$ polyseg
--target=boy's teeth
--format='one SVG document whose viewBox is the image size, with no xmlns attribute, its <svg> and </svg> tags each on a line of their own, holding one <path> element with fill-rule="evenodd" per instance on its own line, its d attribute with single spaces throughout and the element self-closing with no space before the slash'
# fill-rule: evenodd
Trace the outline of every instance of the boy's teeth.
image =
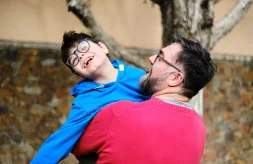
<svg viewBox="0 0 253 164">
<path fill-rule="evenodd" d="M 84 67 L 85 67 L 89 64 L 87 63 L 95 57 L 93 56 L 91 56 L 87 58 L 86 59 L 84 63 Z"/>
</svg>

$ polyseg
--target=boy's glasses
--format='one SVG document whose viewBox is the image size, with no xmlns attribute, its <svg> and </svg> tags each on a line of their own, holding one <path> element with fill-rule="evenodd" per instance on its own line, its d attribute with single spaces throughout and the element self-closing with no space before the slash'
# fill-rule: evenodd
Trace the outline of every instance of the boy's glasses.
<svg viewBox="0 0 253 164">
<path fill-rule="evenodd" d="M 155 62 L 159 60 L 160 59 L 168 65 L 176 69 L 177 71 L 183 73 L 180 71 L 181 70 L 177 68 L 177 67 L 170 63 L 166 60 L 160 55 L 162 53 L 159 53 L 156 57 L 154 61 Z"/>
<path fill-rule="evenodd" d="M 81 53 L 85 53 L 89 50 L 90 46 L 89 42 L 88 42 L 86 38 L 85 40 L 81 41 L 78 45 L 76 49 L 77 50 L 74 50 L 73 54 L 71 54 L 68 58 L 66 62 L 66 65 L 68 65 L 72 67 L 76 66 L 79 62 L 79 59 L 77 54 L 75 53 L 77 52 Z"/>
</svg>

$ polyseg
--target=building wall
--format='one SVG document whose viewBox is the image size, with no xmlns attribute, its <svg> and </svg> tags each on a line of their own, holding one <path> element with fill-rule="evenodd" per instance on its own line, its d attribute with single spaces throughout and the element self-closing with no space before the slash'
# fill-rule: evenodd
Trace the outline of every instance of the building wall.
<svg viewBox="0 0 253 164">
<path fill-rule="evenodd" d="M 62 37 L 64 31 L 73 30 L 87 32 L 81 23 L 72 13 L 67 11 L 67 5 L 65 0 L 1 0 L 0 11 L 0 20 L 1 24 L 0 29 L 0 39 L 24 41 L 46 42 L 53 43 L 61 43 Z M 143 0 L 103 0 L 91 0 L 91 8 L 98 23 L 102 28 L 121 44 L 127 46 L 133 46 L 145 48 L 159 48 L 161 45 L 161 25 L 160 12 L 158 7 L 147 0 L 145 4 Z M 253 56 L 253 51 L 251 47 L 251 44 L 253 40 L 253 34 L 251 30 L 253 27 L 252 16 L 253 18 L 253 8 L 252 6 L 243 20 L 226 36 L 218 43 L 212 51 L 215 54 L 225 54 L 246 55 Z M 234 6 L 237 0 L 222 0 L 215 8 L 215 22 L 223 16 Z"/>
</svg>

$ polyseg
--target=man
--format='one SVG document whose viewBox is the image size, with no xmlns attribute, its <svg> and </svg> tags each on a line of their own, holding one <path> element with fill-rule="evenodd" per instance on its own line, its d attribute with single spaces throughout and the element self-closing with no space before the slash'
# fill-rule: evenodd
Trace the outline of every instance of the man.
<svg viewBox="0 0 253 164">
<path fill-rule="evenodd" d="M 149 58 L 152 66 L 149 73 L 141 79 L 140 86 L 143 91 L 148 94 L 152 94 L 152 99 L 142 102 L 121 101 L 110 105 L 101 110 L 94 118 L 80 139 L 73 152 L 77 157 L 91 153 L 98 153 L 98 158 L 97 163 L 120 164 L 196 164 L 200 163 L 204 148 L 206 129 L 202 119 L 187 102 L 212 79 L 215 73 L 215 68 L 208 52 L 198 43 L 176 35 L 169 45 L 161 50 L 157 55 L 154 55 Z"/>
</svg>

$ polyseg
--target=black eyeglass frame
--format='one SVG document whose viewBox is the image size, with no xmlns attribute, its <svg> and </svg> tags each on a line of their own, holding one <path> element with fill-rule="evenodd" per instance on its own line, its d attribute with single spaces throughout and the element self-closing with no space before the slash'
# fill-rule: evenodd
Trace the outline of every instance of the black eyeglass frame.
<svg viewBox="0 0 253 164">
<path fill-rule="evenodd" d="M 182 71 L 172 64 L 166 60 L 162 57 L 160 52 L 159 52 L 154 61 L 155 62 L 156 62 L 158 58 L 159 58 L 168 65 L 174 68 L 179 72 L 182 73 Z"/>
</svg>

